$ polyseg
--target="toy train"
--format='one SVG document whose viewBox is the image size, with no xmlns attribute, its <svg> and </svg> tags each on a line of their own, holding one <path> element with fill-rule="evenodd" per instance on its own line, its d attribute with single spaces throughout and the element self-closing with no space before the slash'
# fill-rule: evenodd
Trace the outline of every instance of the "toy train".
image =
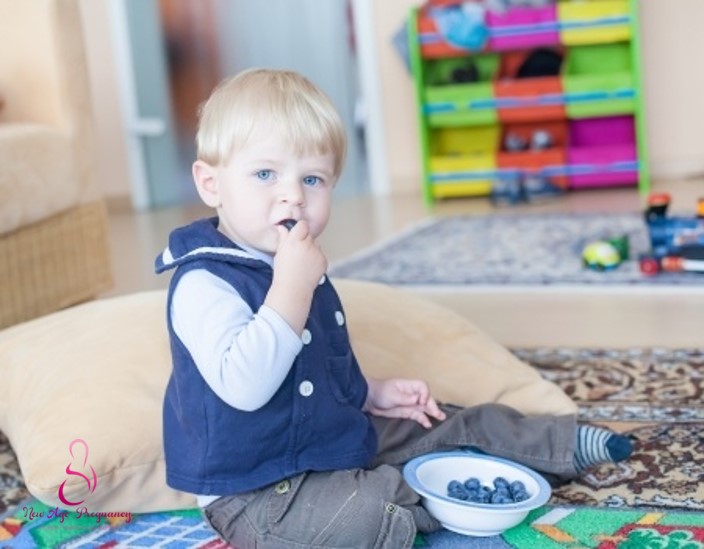
<svg viewBox="0 0 704 549">
<path fill-rule="evenodd" d="M 691 271 L 704 272 L 704 199 L 699 199 L 696 216 L 689 217 L 681 216 L 668 216 L 667 212 L 671 199 L 670 195 L 663 193 L 651 195 L 648 200 L 648 206 L 645 212 L 645 219 L 650 237 L 651 247 L 650 253 L 641 256 L 639 262 L 641 272 L 647 275 L 653 275 L 661 271 L 673 272 L 684 271 Z"/>
</svg>

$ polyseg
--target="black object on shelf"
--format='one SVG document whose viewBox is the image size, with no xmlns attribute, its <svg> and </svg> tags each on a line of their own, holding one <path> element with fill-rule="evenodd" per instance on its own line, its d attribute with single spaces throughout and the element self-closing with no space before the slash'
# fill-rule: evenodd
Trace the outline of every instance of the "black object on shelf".
<svg viewBox="0 0 704 549">
<path fill-rule="evenodd" d="M 474 83 L 479 81 L 479 71 L 475 63 L 470 60 L 465 65 L 454 69 L 451 74 L 451 81 L 453 84 L 468 83 Z"/>
<path fill-rule="evenodd" d="M 559 76 L 563 57 L 560 53 L 554 50 L 545 48 L 539 48 L 532 51 L 525 59 L 518 69 L 516 78 L 531 78 L 555 76 Z"/>
</svg>

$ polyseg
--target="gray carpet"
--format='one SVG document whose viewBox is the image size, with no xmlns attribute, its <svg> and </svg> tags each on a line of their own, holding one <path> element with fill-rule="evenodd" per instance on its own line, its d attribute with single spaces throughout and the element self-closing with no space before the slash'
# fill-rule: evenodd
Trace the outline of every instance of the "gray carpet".
<svg viewBox="0 0 704 549">
<path fill-rule="evenodd" d="M 638 264 L 638 256 L 649 251 L 650 244 L 642 214 L 541 214 L 474 216 L 454 216 L 421 223 L 393 239 L 332 266 L 329 274 L 339 277 L 374 281 L 396 285 L 544 285 L 550 284 L 613 285 L 698 285 L 704 284 L 704 273 L 661 273 L 652 277 L 641 275 Z M 628 235 L 631 256 L 613 271 L 597 272 L 582 266 L 581 256 L 584 246 L 592 241 L 617 237 Z"/>
</svg>

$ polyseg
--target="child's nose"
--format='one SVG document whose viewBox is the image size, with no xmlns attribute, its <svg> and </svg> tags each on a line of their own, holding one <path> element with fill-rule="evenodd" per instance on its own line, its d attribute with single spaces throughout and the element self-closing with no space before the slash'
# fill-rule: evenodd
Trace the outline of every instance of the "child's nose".
<svg viewBox="0 0 704 549">
<path fill-rule="evenodd" d="M 300 182 L 292 180 L 287 180 L 282 182 L 280 197 L 282 201 L 299 205 L 303 203 L 304 199 L 304 195 L 302 186 Z"/>
</svg>

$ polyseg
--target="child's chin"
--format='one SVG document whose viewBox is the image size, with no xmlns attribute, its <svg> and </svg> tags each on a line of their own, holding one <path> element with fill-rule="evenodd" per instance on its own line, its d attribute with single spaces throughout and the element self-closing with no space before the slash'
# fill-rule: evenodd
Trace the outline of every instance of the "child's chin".
<svg viewBox="0 0 704 549">
<path fill-rule="evenodd" d="M 275 242 L 273 243 L 267 243 L 257 247 L 258 250 L 263 253 L 272 256 L 274 256 L 276 252 L 277 248 L 277 243 Z"/>
</svg>

